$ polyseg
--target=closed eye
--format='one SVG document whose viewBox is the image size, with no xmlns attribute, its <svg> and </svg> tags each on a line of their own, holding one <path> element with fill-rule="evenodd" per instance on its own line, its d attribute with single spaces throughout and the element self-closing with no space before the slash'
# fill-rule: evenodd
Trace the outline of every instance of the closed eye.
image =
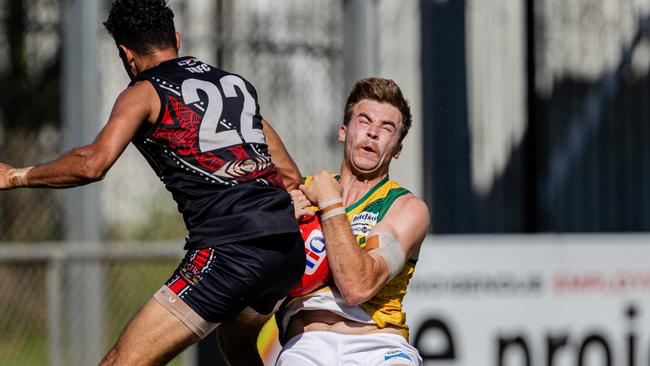
<svg viewBox="0 0 650 366">
<path fill-rule="evenodd" d="M 382 124 L 382 129 L 386 130 L 388 132 L 392 133 L 396 131 L 396 129 L 395 125 L 391 122 L 386 122 Z"/>
</svg>

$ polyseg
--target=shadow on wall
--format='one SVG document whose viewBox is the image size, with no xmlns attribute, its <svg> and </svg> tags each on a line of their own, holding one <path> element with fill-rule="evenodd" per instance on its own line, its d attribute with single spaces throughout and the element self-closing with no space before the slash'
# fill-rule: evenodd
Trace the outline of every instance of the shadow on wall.
<svg viewBox="0 0 650 366">
<path fill-rule="evenodd" d="M 603 73 L 597 81 L 589 82 L 571 75 L 555 81 L 550 96 L 541 95 L 531 86 L 535 85 L 534 18 L 528 9 L 528 82 L 529 86 L 528 127 L 522 144 L 513 149 L 506 169 L 495 179 L 489 192 L 481 194 L 472 189 L 470 170 L 471 148 L 469 140 L 464 39 L 465 20 L 464 1 L 441 3 L 424 2 L 422 7 L 423 21 L 423 70 L 425 130 L 425 159 L 426 195 L 432 212 L 434 233 L 461 233 L 650 231 L 650 149 L 648 145 L 650 114 L 650 80 L 647 68 L 641 72 L 633 66 L 633 55 L 650 47 L 650 15 L 640 19 L 633 40 L 623 48 L 619 63 L 615 69 Z"/>
</svg>

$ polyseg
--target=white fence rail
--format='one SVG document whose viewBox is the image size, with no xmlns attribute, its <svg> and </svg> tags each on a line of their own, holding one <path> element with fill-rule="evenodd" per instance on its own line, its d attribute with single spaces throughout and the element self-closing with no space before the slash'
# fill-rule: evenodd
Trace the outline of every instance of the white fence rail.
<svg viewBox="0 0 650 366">
<path fill-rule="evenodd" d="M 181 246 L 177 243 L 114 243 L 96 246 L 81 242 L 74 243 L 44 243 L 20 244 L 0 243 L 0 310 L 0 366 L 19 365 L 45 365 L 58 366 L 80 364 L 96 364 L 116 338 L 119 332 L 138 309 L 168 277 L 176 266 L 183 253 Z M 78 327 L 79 322 L 70 319 L 85 316 L 98 316 L 102 321 L 100 329 L 93 329 L 89 326 Z M 82 286 L 71 286 L 87 280 L 83 274 L 98 270 L 102 280 L 100 284 L 89 283 Z M 194 365 L 193 348 L 177 358 L 173 365 Z M 87 293 L 71 293 L 70 288 L 83 292 L 99 285 L 99 290 L 91 293 L 101 295 L 99 301 L 87 301 Z M 84 344 L 72 344 L 78 339 L 83 339 Z M 89 309 L 89 304 L 96 309 Z"/>
</svg>

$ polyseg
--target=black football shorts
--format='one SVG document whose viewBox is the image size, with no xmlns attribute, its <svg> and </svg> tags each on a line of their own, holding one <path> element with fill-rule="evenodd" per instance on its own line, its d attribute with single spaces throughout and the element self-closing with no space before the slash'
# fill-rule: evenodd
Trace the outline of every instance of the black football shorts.
<svg viewBox="0 0 650 366">
<path fill-rule="evenodd" d="M 231 322 L 244 308 L 249 307 L 261 314 L 269 314 L 273 312 L 276 305 L 301 278 L 305 268 L 305 252 L 303 240 L 298 232 L 261 237 L 241 242 L 188 251 L 177 268 L 161 290 L 165 296 L 157 294 L 159 303 L 168 298 L 173 303 L 178 296 L 194 312 L 204 320 L 211 323 Z"/>
</svg>

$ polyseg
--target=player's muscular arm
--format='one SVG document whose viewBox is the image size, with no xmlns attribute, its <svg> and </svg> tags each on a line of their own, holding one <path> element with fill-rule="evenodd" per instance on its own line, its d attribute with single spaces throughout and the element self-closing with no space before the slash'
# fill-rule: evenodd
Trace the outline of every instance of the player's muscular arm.
<svg viewBox="0 0 650 366">
<path fill-rule="evenodd" d="M 329 266 L 336 285 L 348 305 L 355 305 L 365 302 L 377 293 L 390 279 L 389 265 L 382 255 L 372 252 L 377 249 L 363 250 L 356 244 L 345 215 L 338 215 L 322 222 L 323 232 L 325 239 Z M 406 256 L 416 254 L 426 234 L 429 224 L 428 211 L 425 204 L 414 196 L 407 196 L 398 198 L 382 221 L 375 228 L 374 233 L 382 232 L 387 233 L 396 239 Z M 338 183 L 325 172 L 316 176 L 310 187 L 300 187 L 313 202 L 325 202 L 340 196 L 340 187 L 336 189 Z"/>
<path fill-rule="evenodd" d="M 271 154 L 271 159 L 273 163 L 282 177 L 282 181 L 287 191 L 298 189 L 298 187 L 302 182 L 302 176 L 298 167 L 289 154 L 280 137 L 266 120 L 262 120 L 262 130 L 264 133 L 264 138 L 269 148 L 269 154 Z"/>
<path fill-rule="evenodd" d="M 381 266 L 385 264 L 359 247 L 354 239 L 346 215 L 340 214 L 324 220 L 325 215 L 321 214 L 323 234 L 325 239 L 329 268 L 336 285 L 348 305 L 355 305 L 361 303 L 369 298 L 368 294 L 374 289 L 380 288 L 388 279 L 388 270 L 384 270 L 384 277 L 376 275 L 382 272 Z M 327 203 L 342 197 L 342 189 L 338 182 L 325 170 L 313 177 L 311 184 L 306 187 L 301 185 L 301 189 L 310 200 L 319 206 L 321 210 L 326 209 Z"/>
<path fill-rule="evenodd" d="M 274 164 L 278 170 L 283 180 L 284 185 L 288 191 L 295 190 L 302 182 L 302 177 L 297 166 L 289 154 L 280 138 L 266 120 L 262 120 L 263 131 L 270 155 Z"/>
<path fill-rule="evenodd" d="M 109 169 L 124 150 L 143 122 L 155 119 L 160 108 L 158 96 L 150 83 L 142 82 L 126 89 L 117 99 L 108 122 L 92 143 L 88 145 L 75 148 L 65 153 L 54 161 L 26 168 L 16 169 L 4 164 L 0 164 L 0 189 L 7 189 L 25 187 L 36 187 L 65 188 L 78 186 L 101 180 Z"/>
</svg>

